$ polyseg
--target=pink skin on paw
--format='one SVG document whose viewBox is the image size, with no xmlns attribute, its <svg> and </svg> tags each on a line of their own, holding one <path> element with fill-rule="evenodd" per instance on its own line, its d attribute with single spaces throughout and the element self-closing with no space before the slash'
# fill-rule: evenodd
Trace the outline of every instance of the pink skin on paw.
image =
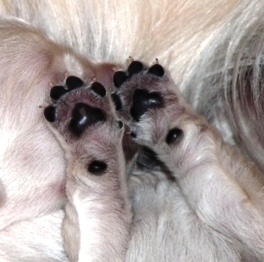
<svg viewBox="0 0 264 262">
<path fill-rule="evenodd" d="M 113 85 L 113 75 L 115 71 L 116 68 L 120 68 L 122 66 L 118 65 L 109 63 L 104 63 L 96 66 L 95 72 L 95 76 L 96 80 L 97 81 L 101 83 L 109 90 L 110 86 L 112 89 Z"/>
</svg>

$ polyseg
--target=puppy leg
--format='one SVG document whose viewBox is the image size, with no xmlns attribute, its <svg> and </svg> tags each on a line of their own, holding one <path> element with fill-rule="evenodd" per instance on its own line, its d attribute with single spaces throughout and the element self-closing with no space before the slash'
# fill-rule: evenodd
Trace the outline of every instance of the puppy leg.
<svg viewBox="0 0 264 262">
<path fill-rule="evenodd" d="M 50 83 L 63 83 L 66 74 L 72 74 L 79 75 L 89 83 L 94 77 L 101 80 L 107 87 L 112 83 L 113 65 L 107 64 L 96 64 L 77 54 L 71 49 L 57 44 L 48 39 L 44 33 L 18 20 L 0 18 L 0 51 L 1 55 L 0 64 L 1 71 L 0 78 L 0 113 L 1 117 L 0 138 L 0 230 L 16 222 L 51 213 L 61 208 L 65 202 L 65 161 L 61 147 L 47 127 L 43 114 L 43 107 L 47 106 L 47 99 L 51 88 Z"/>
<path fill-rule="evenodd" d="M 165 163 L 175 178 L 183 195 L 199 220 L 206 224 L 216 232 L 219 232 L 233 241 L 240 250 L 242 257 L 252 256 L 262 260 L 264 256 L 264 207 L 263 176 L 253 164 L 249 162 L 233 148 L 223 142 L 217 130 L 210 126 L 204 117 L 197 115 L 183 99 L 174 84 L 160 65 L 156 64 L 148 69 L 141 63 L 134 61 L 129 67 L 127 72 L 120 73 L 114 75 L 114 80 L 121 82 L 118 94 L 123 108 L 120 113 L 127 121 L 130 127 L 132 138 L 138 143 L 148 147 L 155 151 L 160 159 Z"/>
<path fill-rule="evenodd" d="M 125 170 L 125 162 L 122 149 L 123 123 L 115 119 L 114 109 L 111 98 L 101 83 L 95 82 L 88 86 L 79 78 L 71 76 L 66 79 L 66 87 L 56 86 L 51 89 L 51 97 L 56 103 L 46 108 L 44 114 L 47 120 L 51 122 L 51 128 L 65 150 L 67 163 L 67 171 L 66 192 L 68 199 L 65 209 L 66 213 L 63 225 L 63 234 L 66 251 L 70 261 L 124 261 L 127 245 L 131 220 L 130 206 L 127 197 Z"/>
</svg>

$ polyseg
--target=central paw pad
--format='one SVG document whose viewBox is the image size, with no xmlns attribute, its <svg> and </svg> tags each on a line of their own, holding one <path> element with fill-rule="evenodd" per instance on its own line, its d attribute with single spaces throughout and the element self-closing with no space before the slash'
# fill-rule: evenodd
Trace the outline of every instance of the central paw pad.
<svg viewBox="0 0 264 262">
<path fill-rule="evenodd" d="M 133 119 L 138 122 L 143 114 L 148 111 L 148 109 L 154 108 L 158 108 L 162 107 L 163 103 L 163 100 L 161 96 L 158 92 L 149 92 L 148 90 L 144 89 L 136 89 L 133 96 L 133 102 L 130 111 L 130 113 Z"/>
<path fill-rule="evenodd" d="M 74 108 L 72 112 L 71 119 L 69 125 L 69 130 L 75 135 L 79 137 L 84 131 L 87 127 L 99 122 L 104 122 L 106 121 L 106 117 L 104 113 L 101 109 L 92 107 L 86 104 L 82 103 L 77 103 Z"/>
</svg>

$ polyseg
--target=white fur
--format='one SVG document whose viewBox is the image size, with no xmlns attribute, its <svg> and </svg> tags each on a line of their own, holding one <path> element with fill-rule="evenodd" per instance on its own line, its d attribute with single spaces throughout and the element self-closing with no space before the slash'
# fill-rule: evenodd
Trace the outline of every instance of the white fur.
<svg viewBox="0 0 264 262">
<path fill-rule="evenodd" d="M 1 90 L 0 103 L 1 126 L 0 133 L 0 261 L 66 261 L 60 230 L 63 217 L 61 210 L 65 202 L 64 184 L 66 164 L 62 148 L 48 128 L 43 117 L 43 108 L 48 105 L 50 82 L 56 84 L 64 82 L 65 73 L 78 75 L 88 81 L 97 76 L 99 65 L 91 62 L 110 61 L 121 65 L 129 55 L 150 63 L 157 57 L 171 73 L 172 77 L 187 99 L 197 111 L 203 114 L 219 129 L 224 140 L 234 145 L 250 159 L 256 162 L 263 173 L 264 142 L 262 136 L 264 126 L 262 122 L 263 108 L 259 99 L 262 95 L 258 82 L 261 77 L 258 73 L 262 64 L 263 44 L 264 4 L 258 0 L 233 1 L 182 1 L 100 1 L 43 1 L 39 2 L 24 1 L 1 1 L 0 8 L 3 17 L 0 22 L 0 86 Z M 253 216 L 251 224 L 243 225 L 232 222 L 228 232 L 221 226 L 217 225 L 219 232 L 214 232 L 214 237 L 219 240 L 217 247 L 206 231 L 220 221 L 214 215 L 225 211 L 224 197 L 229 193 L 228 182 L 220 180 L 216 189 L 209 190 L 212 184 L 206 182 L 208 174 L 205 169 L 202 177 L 192 173 L 192 184 L 185 179 L 177 186 L 163 177 L 156 187 L 143 183 L 132 189 L 135 225 L 128 250 L 127 261 L 238 261 L 242 258 L 247 261 L 263 260 L 262 208 L 263 198 L 256 195 L 257 204 L 254 211 L 244 211 Z M 188 226 L 195 218 L 188 205 L 202 191 L 206 195 L 216 194 L 213 202 L 191 203 L 205 210 L 211 220 L 194 232 Z M 248 95 L 243 84 L 238 85 L 238 76 L 244 76 L 245 65 L 253 65 L 254 70 L 252 90 L 254 103 L 246 104 L 238 95 L 245 99 Z M 255 179 L 250 168 L 245 168 L 241 174 L 248 181 L 242 186 L 238 183 L 236 194 L 255 184 Z M 241 158 L 217 145 L 221 160 L 227 157 L 229 166 L 234 161 L 239 166 Z M 221 173 L 226 164 L 222 164 L 220 172 L 219 165 L 209 168 Z M 228 175 L 236 174 L 239 180 L 241 170 L 232 170 Z M 224 241 L 221 234 L 229 235 Z M 203 145 L 200 149 L 207 156 Z M 263 185 L 261 178 L 257 188 Z M 231 203 L 231 212 L 236 206 Z M 233 219 L 239 219 L 243 214 Z"/>
</svg>

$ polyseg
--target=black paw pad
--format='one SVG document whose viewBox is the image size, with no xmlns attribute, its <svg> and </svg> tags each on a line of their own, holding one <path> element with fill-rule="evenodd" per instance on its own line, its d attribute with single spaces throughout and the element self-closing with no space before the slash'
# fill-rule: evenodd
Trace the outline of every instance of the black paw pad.
<svg viewBox="0 0 264 262">
<path fill-rule="evenodd" d="M 159 92 L 148 92 L 148 90 L 144 89 L 136 89 L 134 93 L 133 98 L 133 102 L 132 106 L 130 110 L 130 113 L 133 119 L 138 122 L 140 118 L 148 109 L 153 108 L 159 108 L 163 106 L 163 100 Z"/>
<path fill-rule="evenodd" d="M 158 77 L 162 77 L 163 76 L 165 72 L 162 66 L 158 64 L 157 64 L 153 65 L 153 66 L 149 68 L 148 73 L 154 75 Z"/>
<path fill-rule="evenodd" d="M 119 128 L 122 129 L 124 125 L 122 121 L 117 121 L 118 123 Z"/>
<path fill-rule="evenodd" d="M 124 71 L 117 71 L 116 73 L 115 71 L 113 78 L 113 82 L 115 86 L 115 87 L 119 88 L 128 78 L 128 77 Z"/>
<path fill-rule="evenodd" d="M 44 116 L 46 119 L 46 120 L 50 122 L 54 122 L 55 120 L 55 118 L 56 108 L 52 106 L 49 106 L 45 108 L 44 112 Z"/>
<path fill-rule="evenodd" d="M 137 74 L 143 70 L 144 68 L 143 64 L 139 61 L 133 61 L 129 66 L 127 70 L 129 74 L 129 76 L 136 74 Z"/>
<path fill-rule="evenodd" d="M 131 132 L 130 134 L 132 138 L 137 138 L 137 134 L 135 132 Z"/>
<path fill-rule="evenodd" d="M 62 96 L 68 92 L 68 90 L 67 90 L 62 86 L 55 86 L 51 88 L 50 93 L 50 97 L 54 100 L 56 101 Z"/>
<path fill-rule="evenodd" d="M 92 91 L 101 97 L 104 97 L 106 94 L 106 90 L 104 86 L 100 83 L 98 82 L 94 82 L 93 84 L 92 82 L 91 89 Z"/>
<path fill-rule="evenodd" d="M 168 133 L 166 137 L 166 143 L 170 145 L 171 144 L 175 143 L 176 141 L 180 141 L 179 140 L 182 136 L 183 135 L 183 131 L 182 130 L 178 128 L 173 128 L 175 129 L 171 129 Z"/>
<path fill-rule="evenodd" d="M 116 110 L 120 110 L 122 107 L 122 103 L 120 97 L 120 96 L 115 93 L 114 93 L 110 95 L 112 96 L 111 97 L 115 105 Z"/>
<path fill-rule="evenodd" d="M 79 103 L 75 105 L 75 107 L 72 112 L 72 116 L 69 125 L 69 129 L 75 136 L 79 137 L 84 132 L 87 127 L 97 123 L 106 121 L 106 117 L 104 113 L 101 109 L 92 107 L 86 104 L 82 103 Z"/>
<path fill-rule="evenodd" d="M 88 167 L 88 170 L 91 174 L 96 175 L 102 175 L 107 169 L 107 164 L 105 162 L 101 161 L 100 161 L 94 160 L 96 161 L 91 162 Z"/>
<path fill-rule="evenodd" d="M 84 82 L 79 78 L 75 76 L 69 76 L 66 80 L 66 85 L 70 91 L 71 90 L 72 90 L 80 87 L 84 85 Z"/>
</svg>

